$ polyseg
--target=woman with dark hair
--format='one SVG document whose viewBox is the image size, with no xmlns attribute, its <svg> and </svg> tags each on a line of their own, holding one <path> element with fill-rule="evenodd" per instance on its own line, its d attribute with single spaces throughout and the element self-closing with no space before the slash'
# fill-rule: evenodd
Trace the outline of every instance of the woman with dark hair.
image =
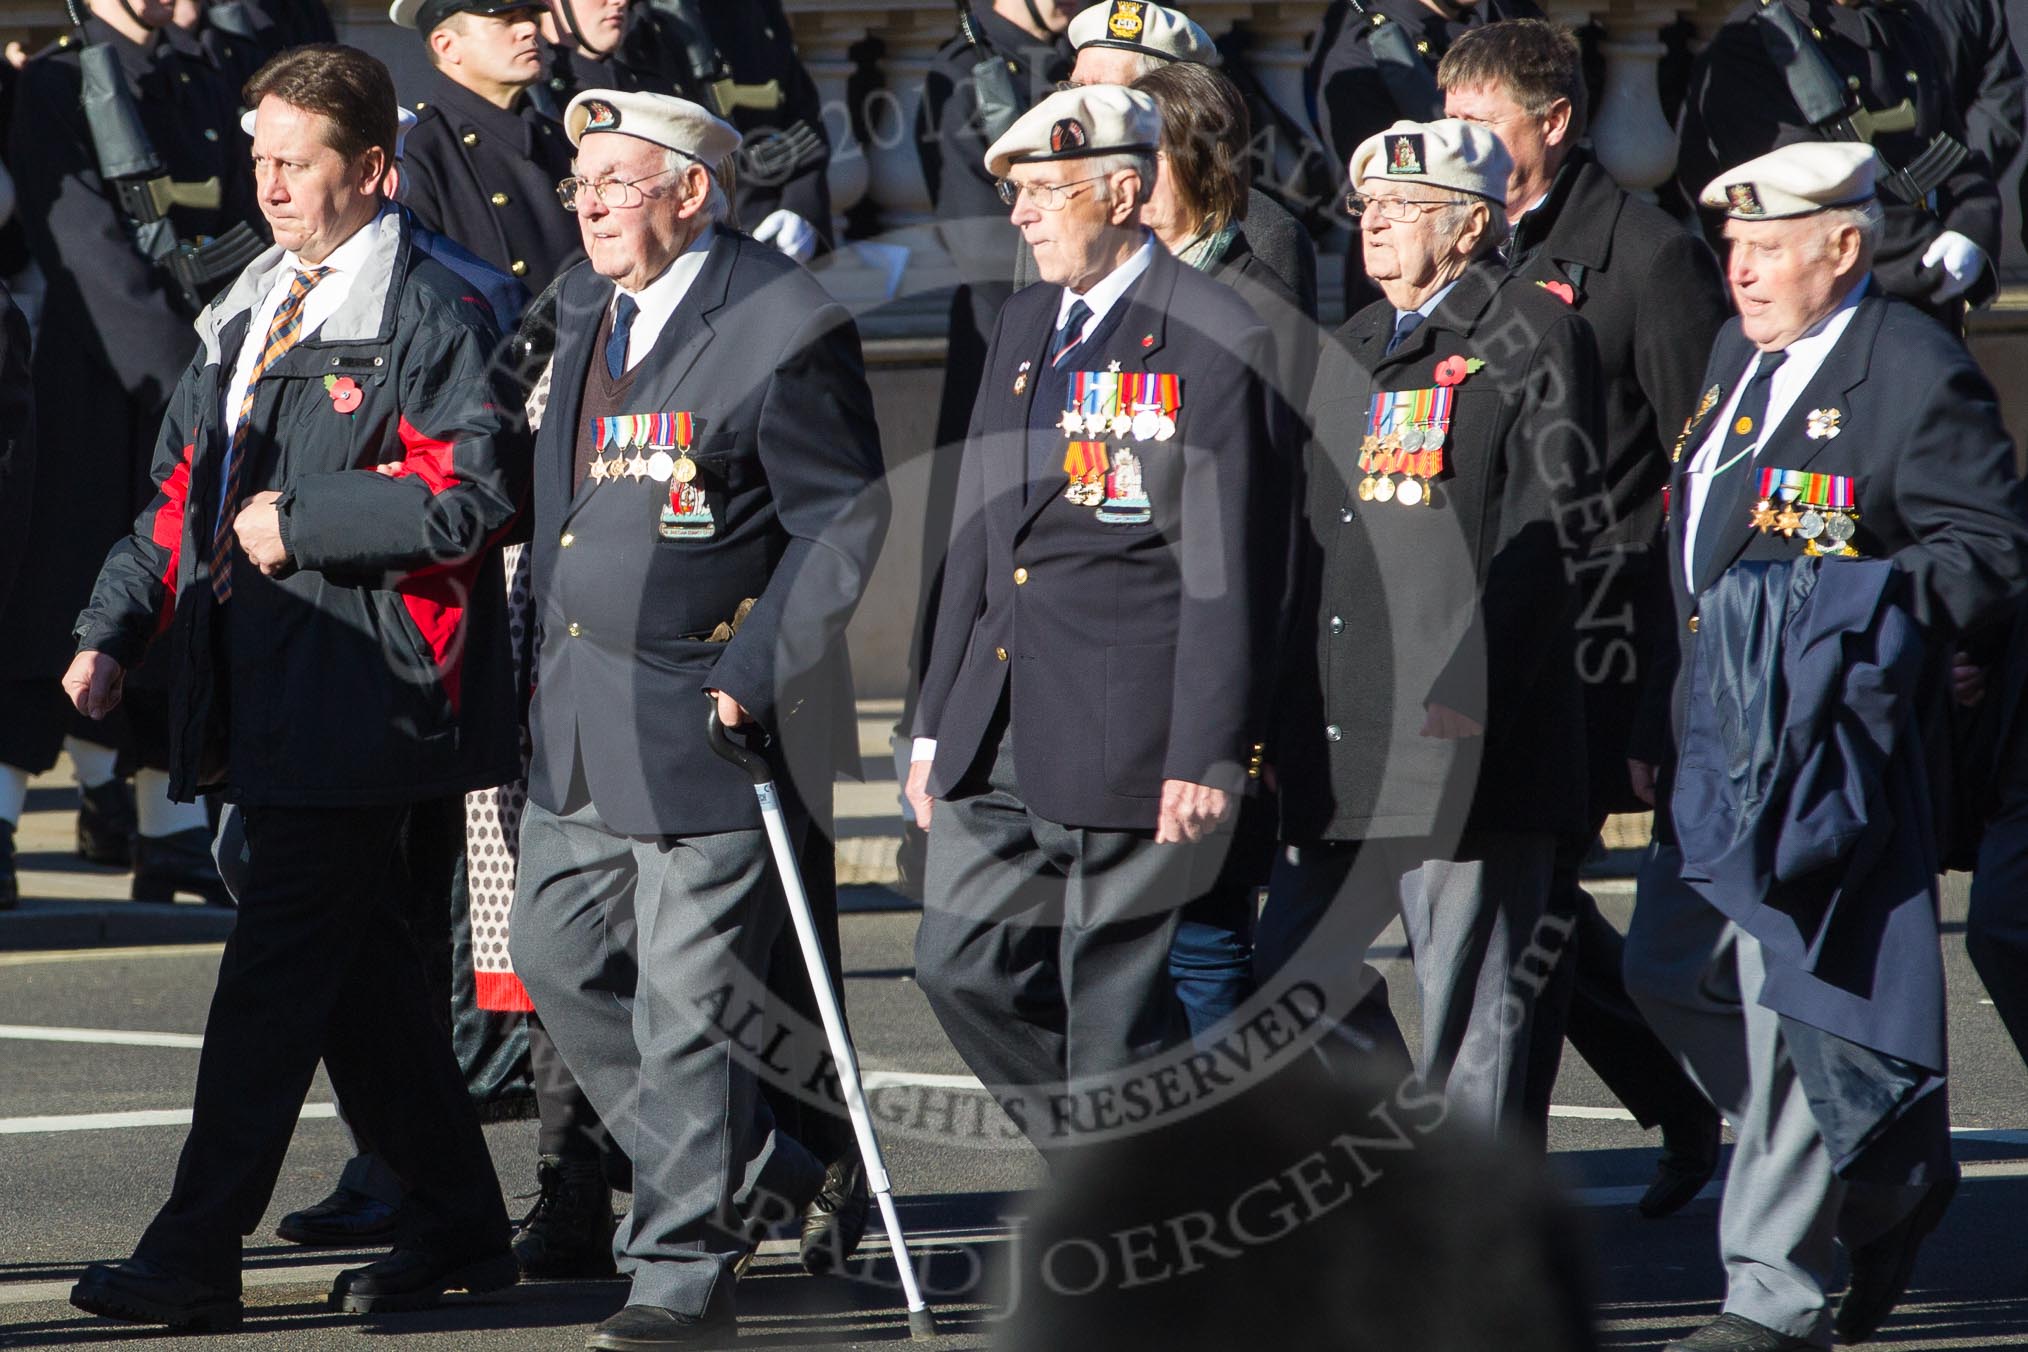
<svg viewBox="0 0 2028 1352">
<path fill-rule="evenodd" d="M 1243 227 L 1252 194 L 1252 129 L 1247 107 L 1238 88 L 1214 68 L 1177 61 L 1143 75 L 1131 86 L 1155 99 L 1163 124 L 1157 177 L 1141 219 L 1177 258 L 1220 279 L 1240 293 L 1276 334 L 1281 391 L 1294 409 L 1304 407 L 1315 358 L 1316 295 L 1298 296 L 1254 251 Z M 1313 250 L 1305 237 L 1300 244 L 1313 255 L 1303 274 L 1314 277 Z"/>
<path fill-rule="evenodd" d="M 1157 174 L 1140 219 L 1177 259 L 1220 280 L 1240 294 L 1275 335 L 1277 357 L 1276 387 L 1291 411 L 1305 406 L 1316 355 L 1314 295 L 1299 297 L 1253 250 L 1243 229 L 1251 194 L 1251 122 L 1241 92 L 1224 76 L 1204 65 L 1176 61 L 1142 75 L 1131 87 L 1153 98 L 1163 119 Z M 1193 1037 L 1205 1043 L 1251 992 L 1255 901 L 1272 868 L 1277 814 L 1273 800 L 1252 780 L 1253 789 L 1242 800 L 1229 850 L 1212 888 L 1184 905 L 1172 945 L 1168 969 Z M 1269 470 L 1281 499 L 1287 501 L 1286 482 L 1280 469 Z M 1303 275 L 1314 276 L 1313 256 Z"/>
</svg>

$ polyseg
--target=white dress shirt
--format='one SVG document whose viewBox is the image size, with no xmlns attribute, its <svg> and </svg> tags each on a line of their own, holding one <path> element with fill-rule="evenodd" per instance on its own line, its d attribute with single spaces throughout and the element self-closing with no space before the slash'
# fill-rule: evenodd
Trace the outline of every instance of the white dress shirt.
<svg viewBox="0 0 2028 1352">
<path fill-rule="evenodd" d="M 329 270 L 304 299 L 304 312 L 298 342 L 308 338 L 342 306 L 359 271 L 373 251 L 383 231 L 394 229 L 394 210 L 390 206 L 337 247 L 318 265 L 305 265 L 295 253 L 285 253 L 267 293 L 254 305 L 246 337 L 241 346 L 232 375 L 223 392 L 222 422 L 229 434 L 235 430 L 239 408 L 263 349 L 268 329 L 297 275 L 321 267 Z"/>
<path fill-rule="evenodd" d="M 1844 334 L 1871 280 L 1866 277 L 1847 294 L 1832 313 L 1787 347 L 1788 358 L 1771 377 L 1768 408 L 1761 424 L 1761 437 L 1723 473 L 1751 473 L 1756 467 L 1758 450 L 1770 431 L 1781 424 Z M 1734 383 L 1731 394 L 1692 459 L 1685 480 L 1685 529 L 1683 557 L 1685 586 L 1695 594 L 1697 531 L 1711 481 L 1719 470 L 1718 459 L 1738 405 L 1762 354 L 1757 351 Z"/>
<path fill-rule="evenodd" d="M 1436 308 L 1455 287 L 1459 279 L 1455 279 L 1440 288 L 1413 311 L 1397 310 L 1394 328 L 1398 330 L 1401 318 L 1410 313 L 1419 314 L 1425 323 Z"/>
<path fill-rule="evenodd" d="M 1076 337 L 1079 343 L 1096 329 L 1116 303 L 1120 300 L 1151 264 L 1157 239 L 1151 232 L 1143 230 L 1143 244 L 1122 263 L 1082 294 L 1064 288 L 1060 297 L 1056 325 L 1059 330 L 1066 321 L 1072 306 L 1081 299 L 1090 309 L 1091 313 Z"/>
<path fill-rule="evenodd" d="M 717 232 L 707 228 L 655 278 L 638 291 L 629 291 L 615 283 L 615 295 L 609 306 L 616 305 L 620 294 L 631 296 L 639 307 L 629 330 L 625 370 L 631 371 L 649 353 L 700 273 Z"/>
</svg>

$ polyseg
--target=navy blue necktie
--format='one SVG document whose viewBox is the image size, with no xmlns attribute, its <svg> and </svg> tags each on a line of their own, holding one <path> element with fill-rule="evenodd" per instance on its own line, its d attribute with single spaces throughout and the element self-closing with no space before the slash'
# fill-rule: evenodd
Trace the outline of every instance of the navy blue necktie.
<svg viewBox="0 0 2028 1352">
<path fill-rule="evenodd" d="M 1424 322 L 1425 316 L 1419 311 L 1399 313 L 1394 330 L 1386 347 L 1384 355 L 1390 355 L 1403 344 L 1412 333 Z"/>
<path fill-rule="evenodd" d="M 631 325 L 639 309 L 638 303 L 630 296 L 622 293 L 616 303 L 611 332 L 605 347 L 606 364 L 610 378 L 615 381 L 621 379 L 626 369 L 626 357 Z"/>
<path fill-rule="evenodd" d="M 1072 305 L 1063 322 L 1052 339 L 1050 364 L 1052 369 L 1061 369 L 1073 351 L 1080 345 L 1083 328 L 1094 312 L 1083 300 L 1076 300 Z"/>
<path fill-rule="evenodd" d="M 1752 492 L 1758 445 L 1763 443 L 1769 430 L 1765 425 L 1774 373 L 1789 358 L 1786 349 L 1762 354 L 1735 410 L 1734 420 L 1725 432 L 1713 471 L 1705 483 L 1706 500 L 1699 515 L 1693 567 L 1701 572 L 1724 537 L 1753 502 Z"/>
</svg>

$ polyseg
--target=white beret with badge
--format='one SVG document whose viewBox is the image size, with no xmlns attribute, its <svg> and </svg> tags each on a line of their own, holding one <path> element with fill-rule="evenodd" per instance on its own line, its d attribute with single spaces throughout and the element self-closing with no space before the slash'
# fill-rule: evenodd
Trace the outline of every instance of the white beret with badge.
<svg viewBox="0 0 2028 1352">
<path fill-rule="evenodd" d="M 989 173 L 1003 178 L 1011 165 L 1131 153 L 1154 155 L 1160 142 L 1161 122 L 1157 107 L 1150 95 L 1121 86 L 1087 85 L 1054 92 L 1023 115 L 988 150 L 984 160 Z"/>
<path fill-rule="evenodd" d="M 1445 119 L 1424 123 L 1401 121 L 1361 142 L 1349 160 L 1350 181 L 1355 191 L 1366 192 L 1365 180 L 1372 179 L 1463 191 L 1504 206 L 1511 167 L 1510 156 L 1496 134 L 1482 125 L 1457 119 Z"/>
<path fill-rule="evenodd" d="M 1206 30 L 1178 10 L 1144 0 L 1104 0 L 1081 11 L 1071 22 L 1067 35 L 1073 47 L 1080 50 L 1089 46 L 1117 48 L 1175 61 L 1214 65 L 1220 60 L 1216 48 Z"/>
<path fill-rule="evenodd" d="M 1832 208 L 1859 204 L 1873 198 L 1877 158 L 1871 145 L 1857 142 L 1806 142 L 1783 146 L 1719 174 L 1703 189 L 1699 200 L 1703 206 L 1724 211 L 1729 218 L 1745 221 L 1799 217 Z"/>
<path fill-rule="evenodd" d="M 566 107 L 563 122 L 573 148 L 579 146 L 586 135 L 607 132 L 631 136 L 689 155 L 708 166 L 714 166 L 738 149 L 742 133 L 697 103 L 674 96 L 635 91 L 629 92 L 592 88 L 579 93 Z"/>
</svg>

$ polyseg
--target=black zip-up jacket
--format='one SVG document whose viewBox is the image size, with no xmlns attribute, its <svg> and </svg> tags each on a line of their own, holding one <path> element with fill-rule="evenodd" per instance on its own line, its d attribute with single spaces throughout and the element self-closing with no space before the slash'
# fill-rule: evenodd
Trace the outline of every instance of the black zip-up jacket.
<svg viewBox="0 0 2028 1352">
<path fill-rule="evenodd" d="M 99 649 L 131 670 L 157 635 L 168 634 L 172 647 L 171 795 L 181 800 L 219 784 L 230 800 L 261 805 L 340 806 L 415 801 L 503 782 L 515 773 L 514 712 L 498 540 L 525 494 L 529 449 L 490 310 L 468 283 L 414 246 L 408 214 L 393 213 L 337 311 L 274 363 L 254 388 L 241 495 L 276 489 L 288 566 L 280 576 L 266 577 L 235 548 L 230 601 L 214 601 L 210 557 L 230 428 L 224 424 L 222 396 L 260 304 L 284 263 L 279 248 L 259 257 L 197 321 L 202 344 L 175 390 L 156 445 L 154 498 L 108 556 L 75 630 L 80 649 Z"/>
</svg>

